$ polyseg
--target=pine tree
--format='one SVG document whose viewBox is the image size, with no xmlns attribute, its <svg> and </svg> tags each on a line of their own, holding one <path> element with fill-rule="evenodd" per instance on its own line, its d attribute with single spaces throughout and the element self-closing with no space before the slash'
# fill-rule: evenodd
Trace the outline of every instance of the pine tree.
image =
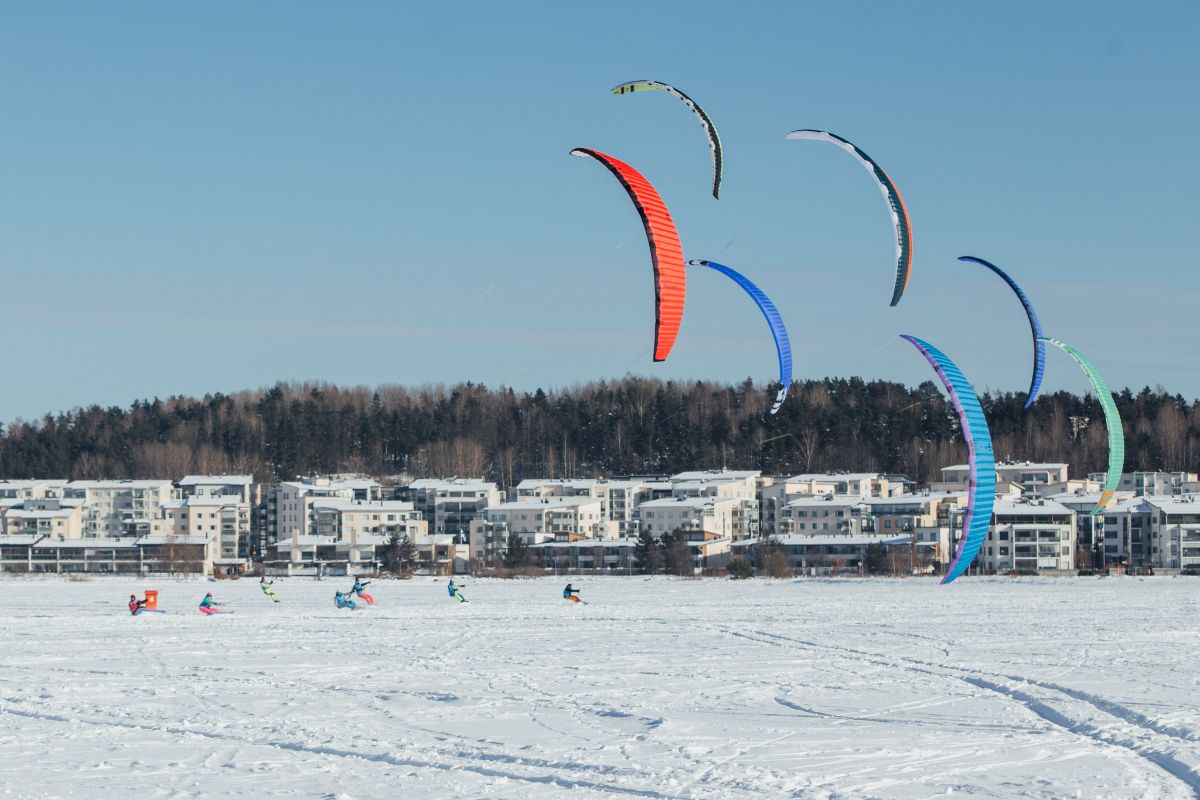
<svg viewBox="0 0 1200 800">
<path fill-rule="evenodd" d="M 417 553 L 415 545 L 406 534 L 400 534 L 393 531 L 389 536 L 384 549 L 383 562 L 385 570 L 393 575 L 402 573 L 417 559 Z"/>
<path fill-rule="evenodd" d="M 661 552 L 659 543 L 649 531 L 642 531 L 639 535 L 634 554 L 634 567 L 638 573 L 650 575 L 658 573 L 662 563 Z"/>
<path fill-rule="evenodd" d="M 511 569 L 518 569 L 529 565 L 530 555 L 529 548 L 517 533 L 510 533 L 507 540 L 505 553 L 503 561 L 505 567 Z"/>
</svg>

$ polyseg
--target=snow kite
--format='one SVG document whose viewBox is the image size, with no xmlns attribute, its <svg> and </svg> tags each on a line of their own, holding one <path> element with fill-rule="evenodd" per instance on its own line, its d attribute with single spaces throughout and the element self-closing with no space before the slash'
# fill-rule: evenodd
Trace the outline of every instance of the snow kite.
<svg viewBox="0 0 1200 800">
<path fill-rule="evenodd" d="M 673 86 L 658 81 L 642 80 L 620 84 L 612 89 L 612 94 L 620 95 L 642 91 L 663 91 L 675 97 L 687 106 L 701 123 L 712 155 L 713 174 L 712 196 L 717 200 L 722 177 L 723 163 L 722 148 L 718 133 L 711 119 L 705 111 L 687 95 Z"/>
<path fill-rule="evenodd" d="M 727 276 L 739 286 L 753 299 L 769 325 L 776 346 L 779 365 L 779 379 L 781 386 L 770 412 L 775 415 L 785 400 L 792 381 L 792 356 L 789 338 L 781 316 L 773 302 L 750 280 L 730 267 L 714 262 L 703 260 L 689 260 L 688 265 L 708 267 Z"/>
<path fill-rule="evenodd" d="M 1100 499 L 1088 515 L 1098 515 L 1110 503 L 1118 486 L 1124 464 L 1124 441 L 1123 426 L 1111 392 L 1104 380 L 1091 362 L 1071 346 L 1057 339 L 1043 337 L 1040 342 L 1053 344 L 1068 354 L 1080 367 L 1090 381 L 1103 410 L 1108 436 L 1108 464 L 1105 485 Z"/>
<path fill-rule="evenodd" d="M 1044 375 L 1045 357 L 1045 347 L 1042 329 L 1039 321 L 1027 296 L 1020 287 L 1010 276 L 997 266 L 985 260 L 969 256 L 958 257 L 960 261 L 977 263 L 989 269 L 1005 281 L 1017 296 L 1025 311 L 1029 321 L 1032 333 L 1034 354 L 1033 371 L 1027 398 L 1024 406 L 1027 410 L 1033 403 L 1039 390 Z"/>
<path fill-rule="evenodd" d="M 996 474 L 991 436 L 980 402 L 972 387 L 955 363 L 934 346 L 913 336 L 902 334 L 902 338 L 912 343 L 931 365 L 942 382 L 958 415 L 969 453 L 969 491 L 967 509 L 957 551 L 940 583 L 948 584 L 965 572 L 974 560 L 986 537 L 991 521 L 994 503 Z"/>
<path fill-rule="evenodd" d="M 801 129 L 787 134 L 788 139 L 825 141 L 836 145 L 852 155 L 871 173 L 888 203 L 895 229 L 896 243 L 896 274 L 894 290 L 890 305 L 897 305 L 905 290 L 911 272 L 912 249 L 910 223 L 907 211 L 903 201 L 891 180 L 881 167 L 864 152 L 849 141 L 829 132 L 817 130 Z"/>
<path fill-rule="evenodd" d="M 571 155 L 595 159 L 606 167 L 617 179 L 628 194 L 642 220 L 649 244 L 655 285 L 655 328 L 653 361 L 658 362 L 666 360 L 676 339 L 682 318 L 686 293 L 686 272 L 682 248 L 674 223 L 659 193 L 638 171 L 621 161 L 592 149 L 576 148 L 571 151 Z"/>
</svg>

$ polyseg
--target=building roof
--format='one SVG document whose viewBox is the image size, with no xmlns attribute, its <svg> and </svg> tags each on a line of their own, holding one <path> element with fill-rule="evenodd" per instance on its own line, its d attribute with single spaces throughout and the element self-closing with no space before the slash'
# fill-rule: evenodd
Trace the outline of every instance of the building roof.
<svg viewBox="0 0 1200 800">
<path fill-rule="evenodd" d="M 753 470 L 732 471 L 728 470 L 703 470 L 701 471 L 687 471 L 672 475 L 670 479 L 672 482 L 693 481 L 713 482 L 718 481 L 735 481 L 759 478 L 761 471 Z"/>
<path fill-rule="evenodd" d="M 61 486 L 65 485 L 69 482 L 64 479 L 4 479 L 0 481 L 0 489 L 27 489 L 45 485 L 50 486 Z"/>
<path fill-rule="evenodd" d="M 322 498 L 313 501 L 313 508 L 326 508 L 341 511 L 368 511 L 393 512 L 414 512 L 415 508 L 413 502 L 392 500 L 382 501 L 366 501 L 337 498 Z"/>
<path fill-rule="evenodd" d="M 58 518 L 65 519 L 74 516 L 79 510 L 79 506 L 72 506 L 51 510 L 12 508 L 6 513 L 6 518 L 10 520 L 29 519 L 49 519 Z"/>
<path fill-rule="evenodd" d="M 813 546 L 836 545 L 864 546 L 876 543 L 881 543 L 887 545 L 909 544 L 912 540 L 910 536 L 880 535 L 863 534 L 807 536 L 803 534 L 793 534 L 774 537 L 775 541 L 784 546 Z M 732 547 L 748 547 L 760 544 L 762 540 L 749 539 L 732 543 Z"/>
<path fill-rule="evenodd" d="M 806 482 L 839 482 L 871 480 L 887 477 L 877 473 L 867 473 L 806 473 L 794 475 L 786 478 L 785 481 Z"/>
<path fill-rule="evenodd" d="M 734 505 L 739 502 L 734 498 L 728 498 L 708 496 L 700 496 L 698 497 L 674 497 L 648 501 L 643 502 L 638 506 L 639 510 L 646 509 L 652 510 L 674 508 L 702 508 L 706 506 L 727 505 Z"/>
<path fill-rule="evenodd" d="M 809 495 L 798 497 L 787 502 L 785 507 L 804 508 L 814 507 L 823 508 L 842 507 L 858 505 L 863 503 L 864 498 L 857 495 L 845 495 L 822 494 L 818 495 Z"/>
<path fill-rule="evenodd" d="M 593 479 L 562 479 L 540 478 L 523 479 L 516 487 L 518 490 L 539 488 L 555 486 L 578 488 L 593 488 L 600 484 L 600 481 Z"/>
<path fill-rule="evenodd" d="M 0 546 L 27 546 L 33 544 L 46 537 L 44 534 L 26 534 L 22 535 L 12 535 L 0 536 Z"/>
<path fill-rule="evenodd" d="M 181 486 L 206 485 L 239 485 L 243 486 L 253 484 L 254 480 L 252 475 L 187 475 L 177 482 Z"/>
<path fill-rule="evenodd" d="M 993 513 L 997 516 L 1040 516 L 1048 514 L 1059 515 L 1068 515 L 1074 512 L 1066 506 L 1053 500 L 1028 501 L 1022 500 L 1012 500 L 996 498 L 993 508 Z"/>
<path fill-rule="evenodd" d="M 472 488 L 484 490 L 493 490 L 498 488 L 495 482 L 487 481 L 482 478 L 428 478 L 416 480 L 407 485 L 411 489 Z"/>
<path fill-rule="evenodd" d="M 135 548 L 140 541 L 129 538 L 114 538 L 98 537 L 62 539 L 52 536 L 43 539 L 34 545 L 34 549 L 49 549 L 68 548 L 73 549 L 96 548 L 106 549 L 123 548 Z"/>
<path fill-rule="evenodd" d="M 1200 495 L 1189 494 L 1174 496 L 1147 496 L 1143 498 L 1147 503 L 1167 514 L 1200 514 Z"/>
<path fill-rule="evenodd" d="M 71 481 L 64 485 L 69 489 L 92 489 L 103 490 L 126 489 L 148 489 L 168 487 L 172 486 L 171 481 L 164 479 L 152 479 L 150 480 L 81 480 Z"/>
<path fill-rule="evenodd" d="M 551 497 L 512 501 L 489 506 L 486 511 L 535 510 L 544 510 L 549 509 L 579 507 L 587 505 L 600 505 L 600 499 L 588 496 L 576 496 L 574 497 Z"/>
<path fill-rule="evenodd" d="M 558 549 L 581 548 L 597 548 L 612 547 L 635 548 L 638 543 L 636 539 L 624 537 L 626 538 L 602 539 L 582 539 L 570 542 L 546 542 L 529 545 L 530 549 L 553 548 Z"/>
<path fill-rule="evenodd" d="M 174 536 L 154 535 L 149 535 L 137 539 L 136 542 L 139 546 L 146 545 L 156 546 L 157 545 L 175 544 L 190 545 L 203 545 L 208 543 L 214 541 L 214 537 L 201 535 L 178 535 Z"/>
</svg>

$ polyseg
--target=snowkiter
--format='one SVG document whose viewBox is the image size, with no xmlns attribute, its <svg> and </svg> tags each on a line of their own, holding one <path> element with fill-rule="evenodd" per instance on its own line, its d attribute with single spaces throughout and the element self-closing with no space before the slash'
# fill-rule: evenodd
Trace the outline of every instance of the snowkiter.
<svg viewBox="0 0 1200 800">
<path fill-rule="evenodd" d="M 579 590 L 573 588 L 571 583 L 568 583 L 563 591 L 563 599 L 576 603 L 582 602 L 578 596 Z"/>
<path fill-rule="evenodd" d="M 447 586 L 449 597 L 457 600 L 460 602 L 467 602 L 466 598 L 462 596 L 460 589 L 455 583 L 453 579 L 450 579 Z"/>
<path fill-rule="evenodd" d="M 357 608 L 357 604 L 349 597 L 349 595 L 339 590 L 335 592 L 335 604 L 337 608 L 347 608 L 353 610 Z"/>
<path fill-rule="evenodd" d="M 373 597 L 364 591 L 365 587 L 371 582 L 363 581 L 360 577 L 356 576 L 350 595 L 356 595 L 369 605 L 373 605 L 375 601 Z"/>
<path fill-rule="evenodd" d="M 273 602 L 278 603 L 280 600 L 271 588 L 273 584 L 273 581 L 268 581 L 265 575 L 260 578 L 260 587 L 264 594 L 270 598 Z"/>
<path fill-rule="evenodd" d="M 209 615 L 220 613 L 226 613 L 220 608 L 217 607 L 222 605 L 214 600 L 211 593 L 207 593 L 199 605 L 199 610 L 202 614 Z"/>
<path fill-rule="evenodd" d="M 146 599 L 137 599 L 136 595 L 131 595 L 128 605 L 131 614 L 136 616 L 143 610 L 146 604 Z"/>
</svg>

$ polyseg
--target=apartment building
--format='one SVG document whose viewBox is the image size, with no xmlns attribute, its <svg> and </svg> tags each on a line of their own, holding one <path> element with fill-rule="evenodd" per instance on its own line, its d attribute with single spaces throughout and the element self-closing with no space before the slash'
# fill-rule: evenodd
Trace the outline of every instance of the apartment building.
<svg viewBox="0 0 1200 800">
<path fill-rule="evenodd" d="M 1157 515 L 1152 519 L 1151 540 L 1151 554 L 1159 568 L 1200 570 L 1200 494 L 1188 494 L 1171 497 L 1146 497 L 1147 501 Z"/>
<path fill-rule="evenodd" d="M 64 479 L 35 479 L 33 480 L 0 480 L 0 500 L 18 500 L 33 499 L 45 497 L 61 497 L 68 482 Z"/>
<path fill-rule="evenodd" d="M 735 503 L 731 512 L 732 528 L 728 535 L 735 541 L 758 536 L 760 516 L 758 494 L 761 472 L 755 471 L 707 470 L 683 472 L 670 477 L 671 495 L 675 498 L 702 498 L 707 497 L 733 500 Z"/>
<path fill-rule="evenodd" d="M 735 527 L 735 513 L 743 506 L 740 498 L 704 496 L 681 496 L 644 502 L 638 508 L 638 516 L 641 530 L 657 537 L 676 531 L 704 531 L 722 538 L 733 539 Z"/>
<path fill-rule="evenodd" d="M 337 480 L 324 477 L 314 477 L 279 484 L 275 491 L 276 500 L 274 506 L 275 530 L 275 544 L 289 538 L 310 536 L 313 532 L 314 520 L 312 510 L 315 501 L 331 499 L 350 500 L 368 500 L 378 496 L 381 486 L 376 482 L 364 479 Z"/>
<path fill-rule="evenodd" d="M 1022 498 L 1018 499 L 997 499 L 994 506 L 993 521 L 976 562 L 983 568 L 1000 572 L 1042 572 L 1073 571 L 1076 567 L 1076 531 L 1075 512 L 1061 503 L 1051 500 Z"/>
<path fill-rule="evenodd" d="M 429 524 L 430 534 L 450 534 L 455 536 L 459 542 L 465 542 L 469 539 L 471 522 L 481 517 L 486 509 L 501 504 L 505 499 L 505 494 L 492 482 L 469 478 L 452 478 L 448 479 L 420 479 L 412 482 L 401 492 L 402 498 L 413 503 Z"/>
<path fill-rule="evenodd" d="M 500 503 L 487 508 L 484 515 L 472 522 L 470 529 L 470 557 L 487 563 L 503 556 L 510 535 L 515 534 L 527 545 L 540 544 L 561 537 L 573 540 L 585 538 L 599 540 L 617 539 L 620 525 L 605 518 L 602 513 L 600 499 L 588 496 L 571 497 L 548 497 Z"/>
<path fill-rule="evenodd" d="M 865 572 L 868 548 L 874 545 L 882 545 L 887 549 L 898 548 L 908 550 L 912 545 L 911 537 L 867 534 L 847 534 L 835 535 L 813 534 L 793 534 L 775 537 L 775 541 L 782 549 L 795 573 L 818 575 Z M 762 540 L 735 542 L 732 546 L 732 556 L 744 558 L 752 563 L 757 562 Z"/>
<path fill-rule="evenodd" d="M 91 538 L 112 538 L 145 536 L 151 534 L 154 521 L 161 519 L 163 504 L 176 498 L 175 486 L 168 480 L 83 480 L 68 482 L 63 489 L 63 498 L 83 500 L 83 536 Z"/>
<path fill-rule="evenodd" d="M 1069 465 L 1062 463 L 1046 463 L 1026 461 L 998 462 L 995 467 L 998 492 L 1003 493 L 999 488 L 1003 485 L 1016 484 L 1024 494 L 1039 494 L 1044 496 L 1074 489 L 1069 478 Z M 945 491 L 965 490 L 969 483 L 969 465 L 961 464 L 941 468 L 942 481 L 929 488 Z"/>
<path fill-rule="evenodd" d="M 216 539 L 217 563 L 226 567 L 243 569 L 248 562 L 252 513 L 252 506 L 238 494 L 194 494 L 184 498 L 165 502 L 161 509 L 161 520 L 152 525 L 152 535 L 164 537 L 198 537 Z"/>
<path fill-rule="evenodd" d="M 774 527 L 775 535 L 856 535 L 872 528 L 874 523 L 868 512 L 869 508 L 860 496 L 849 496 L 827 493 L 811 496 L 803 496 L 790 500 L 782 510 L 778 522 Z"/>
<path fill-rule="evenodd" d="M 515 489 L 517 501 L 545 497 L 593 497 L 601 501 L 601 512 L 604 518 L 618 523 L 621 535 L 636 533 L 636 509 L 641 502 L 652 499 L 652 492 L 645 482 L 636 480 L 552 479 L 525 479 Z"/>
<path fill-rule="evenodd" d="M 530 550 L 536 565 L 561 573 L 599 572 L 618 573 L 633 572 L 637 540 L 629 537 L 615 539 L 597 540 L 585 539 L 573 541 L 561 541 L 547 542 L 532 546 Z"/>
<path fill-rule="evenodd" d="M 53 537 L 58 540 L 83 538 L 83 500 L 54 497 L 38 496 L 21 500 L 5 499 L 14 505 L 3 508 L 3 517 L 0 533 L 11 536 Z"/>
<path fill-rule="evenodd" d="M 1185 472 L 1140 471 L 1122 474 L 1117 487 L 1117 492 L 1128 492 L 1135 496 L 1172 496 L 1192 493 L 1198 481 L 1197 473 Z M 1099 485 L 1104 483 L 1106 476 L 1105 472 L 1090 473 L 1088 477 Z"/>
</svg>

